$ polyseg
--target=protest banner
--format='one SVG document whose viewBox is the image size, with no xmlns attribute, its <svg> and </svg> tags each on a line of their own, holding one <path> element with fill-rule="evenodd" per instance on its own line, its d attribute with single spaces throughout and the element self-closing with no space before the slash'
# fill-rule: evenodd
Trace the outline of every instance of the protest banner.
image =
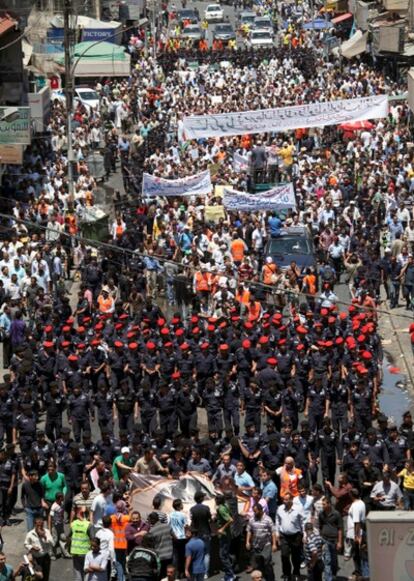
<svg viewBox="0 0 414 581">
<path fill-rule="evenodd" d="M 168 197 L 181 196 L 202 196 L 212 193 L 212 186 L 210 173 L 208 170 L 199 174 L 173 180 L 158 177 L 145 173 L 143 174 L 142 189 L 142 195 L 150 197 L 157 196 L 164 196 Z"/>
<path fill-rule="evenodd" d="M 386 117 L 388 113 L 388 99 L 386 95 L 378 95 L 369 97 L 314 103 L 278 108 L 205 115 L 189 116 L 184 118 L 183 125 L 187 139 L 197 139 L 201 138 L 263 133 L 274 131 L 281 132 L 299 128 L 321 127 L 349 122 Z"/>
<path fill-rule="evenodd" d="M 205 222 L 212 222 L 217 223 L 219 222 L 221 218 L 225 218 L 225 213 L 223 205 L 218 205 L 214 206 L 205 206 L 204 211 Z"/>
<path fill-rule="evenodd" d="M 223 206 L 229 211 L 251 211 L 282 210 L 292 208 L 296 208 L 296 204 L 294 191 L 292 183 L 281 184 L 267 191 L 254 194 L 239 191 L 228 188 L 224 188 Z"/>
</svg>

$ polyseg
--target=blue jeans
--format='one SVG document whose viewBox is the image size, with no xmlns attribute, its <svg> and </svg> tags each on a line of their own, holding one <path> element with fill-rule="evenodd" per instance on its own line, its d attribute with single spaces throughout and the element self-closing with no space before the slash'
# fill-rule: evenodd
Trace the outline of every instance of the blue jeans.
<svg viewBox="0 0 414 581">
<path fill-rule="evenodd" d="M 322 550 L 322 556 L 324 567 L 324 581 L 332 581 L 336 575 L 338 570 L 338 564 L 336 546 L 335 542 L 329 542 L 324 539 Z"/>
<path fill-rule="evenodd" d="M 200 538 L 204 541 L 205 545 L 205 549 L 204 562 L 205 570 L 207 575 L 209 574 L 210 564 L 210 555 L 211 541 L 211 537 L 209 536 L 200 535 Z"/>
<path fill-rule="evenodd" d="M 40 509 L 27 507 L 23 510 L 25 510 L 27 531 L 31 531 L 34 527 L 34 522 L 35 518 L 44 516 L 43 515 L 43 508 L 38 508 Z"/>
<path fill-rule="evenodd" d="M 117 581 L 125 581 L 125 577 L 124 573 L 123 568 L 120 562 L 116 561 L 115 560 L 114 565 L 116 572 L 117 577 Z"/>
<path fill-rule="evenodd" d="M 408 511 L 409 510 L 414 510 L 414 491 L 406 490 L 404 490 L 403 493 L 404 506 L 404 510 Z"/>
</svg>

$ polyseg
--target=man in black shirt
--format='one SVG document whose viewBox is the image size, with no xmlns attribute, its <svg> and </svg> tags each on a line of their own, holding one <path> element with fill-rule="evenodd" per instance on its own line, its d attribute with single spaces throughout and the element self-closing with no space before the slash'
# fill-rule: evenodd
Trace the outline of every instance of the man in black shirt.
<svg viewBox="0 0 414 581">
<path fill-rule="evenodd" d="M 43 517 L 43 508 L 48 508 L 47 504 L 44 500 L 44 491 L 42 486 L 39 481 L 39 475 L 37 471 L 31 470 L 28 475 L 28 477 L 23 480 L 21 492 L 21 501 L 26 514 L 26 521 L 27 531 L 34 529 L 34 520 L 38 517 Z"/>
<path fill-rule="evenodd" d="M 211 526 L 212 518 L 210 508 L 202 503 L 205 498 L 205 494 L 199 490 L 194 496 L 195 505 L 191 507 L 190 511 L 191 519 L 191 526 L 198 530 L 198 536 L 205 542 L 205 554 L 204 559 L 205 569 L 208 575 L 209 570 L 210 558 L 211 532 Z"/>
<path fill-rule="evenodd" d="M 338 553 L 341 549 L 343 544 L 342 521 L 340 513 L 333 509 L 330 497 L 324 496 L 322 499 L 322 510 L 318 516 L 318 527 L 322 538 L 324 542 L 322 552 L 322 556 L 324 564 L 324 572 L 327 578 L 334 578 L 338 570 Z"/>
</svg>

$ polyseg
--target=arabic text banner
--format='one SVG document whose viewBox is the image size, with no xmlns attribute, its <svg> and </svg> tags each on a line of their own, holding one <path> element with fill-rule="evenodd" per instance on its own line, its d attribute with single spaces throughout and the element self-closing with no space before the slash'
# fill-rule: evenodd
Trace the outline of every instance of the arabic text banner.
<svg viewBox="0 0 414 581">
<path fill-rule="evenodd" d="M 296 207 L 295 195 L 292 183 L 285 183 L 265 192 L 260 192 L 260 194 L 251 194 L 234 190 L 230 188 L 224 188 L 223 206 L 229 211 L 249 211 L 272 210 L 282 210 Z"/>
<path fill-rule="evenodd" d="M 301 128 L 319 127 L 355 121 L 386 117 L 388 113 L 388 100 L 386 95 L 379 95 L 370 97 L 314 103 L 288 107 L 250 111 L 185 117 L 183 121 L 187 139 L 192 139 L 260 133 L 275 131 L 283 131 Z"/>
<path fill-rule="evenodd" d="M 212 193 L 212 186 L 210 174 L 208 170 L 196 175 L 174 180 L 170 180 L 158 177 L 145 173 L 143 174 L 142 191 L 143 196 L 173 196 L 200 196 Z"/>
</svg>

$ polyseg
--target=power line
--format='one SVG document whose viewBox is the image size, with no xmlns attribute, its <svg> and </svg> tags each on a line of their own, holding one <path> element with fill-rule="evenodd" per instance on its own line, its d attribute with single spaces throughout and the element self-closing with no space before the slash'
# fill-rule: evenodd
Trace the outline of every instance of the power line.
<svg viewBox="0 0 414 581">
<path fill-rule="evenodd" d="M 59 232 L 59 234 L 89 245 L 100 247 L 117 252 L 135 257 L 144 258 L 149 256 L 139 251 L 126 248 L 121 248 L 116 245 L 86 238 L 82 236 L 70 234 L 66 232 Z M 57 234 L 55 229 L 32 222 L 27 220 L 21 219 L 9 214 L 0 213 L 0 217 L 35 228 L 45 231 L 50 231 Z M 191 266 L 159 256 L 153 255 L 157 260 L 164 265 L 172 265 L 184 271 Z M 391 318 L 407 319 L 413 323 L 413 316 L 405 314 L 392 314 L 388 311 L 379 308 L 375 308 L 375 312 Z M 270 295 L 275 295 L 277 290 L 274 286 L 266 284 L 262 282 L 255 282 L 255 287 L 261 288 Z M 319 297 L 306 293 L 289 290 L 284 290 L 284 294 L 298 297 L 310 298 L 315 300 Z M 341 300 L 337 300 L 336 304 L 346 307 L 355 306 L 361 310 L 372 310 L 359 305 L 354 305 L 354 303 Z M 226 275 L 227 279 L 239 282 L 236 277 Z"/>
</svg>

